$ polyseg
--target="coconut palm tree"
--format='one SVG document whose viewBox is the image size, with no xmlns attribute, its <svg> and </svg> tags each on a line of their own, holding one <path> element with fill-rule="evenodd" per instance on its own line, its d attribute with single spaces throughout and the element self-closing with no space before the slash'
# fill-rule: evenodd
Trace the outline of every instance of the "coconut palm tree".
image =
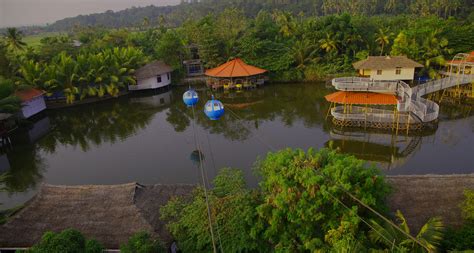
<svg viewBox="0 0 474 253">
<path fill-rule="evenodd" d="M 427 248 L 431 252 L 435 252 L 442 240 L 442 236 L 444 228 L 443 224 L 440 218 L 437 217 L 429 219 L 421 228 L 418 233 L 414 236 L 421 245 L 413 240 L 407 237 L 406 234 L 410 234 L 410 229 L 405 218 L 401 212 L 402 211 L 397 210 L 396 215 L 399 221 L 399 226 L 405 233 L 401 232 L 389 224 L 383 226 L 371 219 L 373 229 L 369 232 L 369 236 L 372 241 L 383 245 L 391 249 L 397 248 L 403 251 L 410 252 L 425 252 Z"/>
<path fill-rule="evenodd" d="M 331 33 L 326 33 L 326 37 L 322 39 L 319 40 L 320 46 L 320 48 L 324 50 L 328 53 L 338 49 L 336 40 Z"/>
<path fill-rule="evenodd" d="M 297 65 L 297 69 L 303 69 L 309 64 L 310 64 L 315 61 L 315 57 L 316 51 L 315 45 L 308 40 L 307 39 L 303 39 L 295 42 L 292 48 L 290 48 L 290 51 Z"/>
<path fill-rule="evenodd" d="M 7 28 L 7 30 L 5 34 L 4 33 L 5 41 L 5 42 L 8 48 L 13 51 L 20 50 L 24 50 L 25 46 L 27 45 L 26 43 L 22 41 L 22 32 L 18 30 L 15 28 Z"/>
<path fill-rule="evenodd" d="M 383 55 L 385 46 L 389 44 L 391 33 L 390 35 L 387 28 L 379 28 L 377 33 L 376 35 L 376 39 L 375 41 L 381 46 L 380 55 Z"/>
</svg>

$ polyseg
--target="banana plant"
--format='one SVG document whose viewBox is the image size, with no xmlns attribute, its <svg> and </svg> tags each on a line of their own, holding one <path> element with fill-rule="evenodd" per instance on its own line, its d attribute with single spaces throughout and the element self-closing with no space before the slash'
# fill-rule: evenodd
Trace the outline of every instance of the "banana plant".
<svg viewBox="0 0 474 253">
<path fill-rule="evenodd" d="M 58 84 L 62 87 L 65 94 L 67 103 L 73 103 L 75 99 L 76 94 L 79 94 L 79 89 L 73 84 L 79 79 L 78 72 L 78 65 L 76 61 L 72 57 L 67 55 L 64 51 L 57 56 L 53 60 L 53 64 L 56 69 L 56 77 Z"/>
<path fill-rule="evenodd" d="M 444 227 L 440 218 L 436 217 L 429 219 L 427 223 L 425 223 L 414 237 L 416 238 L 418 242 L 416 242 L 405 235 L 411 233 L 411 232 L 406 220 L 401 211 L 397 210 L 396 215 L 399 221 L 399 227 L 406 233 L 403 233 L 395 228 L 391 224 L 381 225 L 372 219 L 371 221 L 373 229 L 369 233 L 369 237 L 372 242 L 381 244 L 390 249 L 409 252 L 424 252 L 428 251 L 432 252 L 436 252 L 437 248 L 441 244 Z"/>
</svg>

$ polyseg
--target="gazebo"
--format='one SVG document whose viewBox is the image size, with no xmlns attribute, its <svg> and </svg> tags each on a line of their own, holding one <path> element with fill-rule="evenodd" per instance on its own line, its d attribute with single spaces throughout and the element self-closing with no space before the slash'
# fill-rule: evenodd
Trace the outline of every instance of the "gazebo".
<svg viewBox="0 0 474 253">
<path fill-rule="evenodd" d="M 239 89 L 243 87 L 246 88 L 255 87 L 264 83 L 265 79 L 264 75 L 267 71 L 267 70 L 246 64 L 240 58 L 236 58 L 215 68 L 207 70 L 205 74 L 207 77 L 207 84 L 214 89 L 217 89 L 222 87 L 225 89 L 229 89 L 234 88 Z"/>
<path fill-rule="evenodd" d="M 381 128 L 391 128 L 397 131 L 402 128 L 408 130 L 410 126 L 410 121 L 414 123 L 416 122 L 409 113 L 401 112 L 397 110 L 398 101 L 396 96 L 392 94 L 387 94 L 368 92 L 338 91 L 325 96 L 326 100 L 331 103 L 326 118 L 330 113 L 333 117 L 333 123 L 338 126 L 362 127 Z"/>
</svg>

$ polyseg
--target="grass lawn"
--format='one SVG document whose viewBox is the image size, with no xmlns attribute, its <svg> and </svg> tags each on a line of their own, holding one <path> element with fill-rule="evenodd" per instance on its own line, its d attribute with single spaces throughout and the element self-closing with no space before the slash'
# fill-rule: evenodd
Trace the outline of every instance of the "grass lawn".
<svg viewBox="0 0 474 253">
<path fill-rule="evenodd" d="M 25 36 L 23 39 L 24 42 L 28 44 L 27 45 L 32 47 L 35 48 L 39 46 L 41 44 L 40 41 L 42 38 L 47 37 L 60 35 L 60 33 L 56 32 L 51 32 L 47 33 L 41 33 L 41 34 Z"/>
</svg>

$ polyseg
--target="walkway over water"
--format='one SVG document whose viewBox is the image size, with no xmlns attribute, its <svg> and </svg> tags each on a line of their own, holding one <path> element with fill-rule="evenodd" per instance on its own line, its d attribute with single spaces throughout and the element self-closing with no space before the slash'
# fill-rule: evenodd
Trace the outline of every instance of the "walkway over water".
<svg viewBox="0 0 474 253">
<path fill-rule="evenodd" d="M 398 123 L 427 123 L 437 119 L 439 112 L 439 104 L 422 97 L 427 94 L 469 83 L 474 82 L 474 75 L 461 73 L 451 73 L 444 78 L 428 82 L 412 87 L 403 81 L 381 80 L 373 80 L 369 78 L 353 77 L 348 77 L 336 78 L 332 80 L 332 84 L 337 90 L 346 91 L 357 91 L 383 93 L 396 95 L 398 100 L 397 106 L 397 110 L 406 114 L 404 118 Z M 359 108 L 351 113 L 342 113 L 345 111 L 343 106 L 337 106 L 330 110 L 332 115 L 336 120 L 342 121 L 367 122 L 377 122 L 393 124 L 396 120 L 393 111 L 387 110 L 377 109 L 373 111 L 368 111 L 363 108 Z"/>
</svg>

